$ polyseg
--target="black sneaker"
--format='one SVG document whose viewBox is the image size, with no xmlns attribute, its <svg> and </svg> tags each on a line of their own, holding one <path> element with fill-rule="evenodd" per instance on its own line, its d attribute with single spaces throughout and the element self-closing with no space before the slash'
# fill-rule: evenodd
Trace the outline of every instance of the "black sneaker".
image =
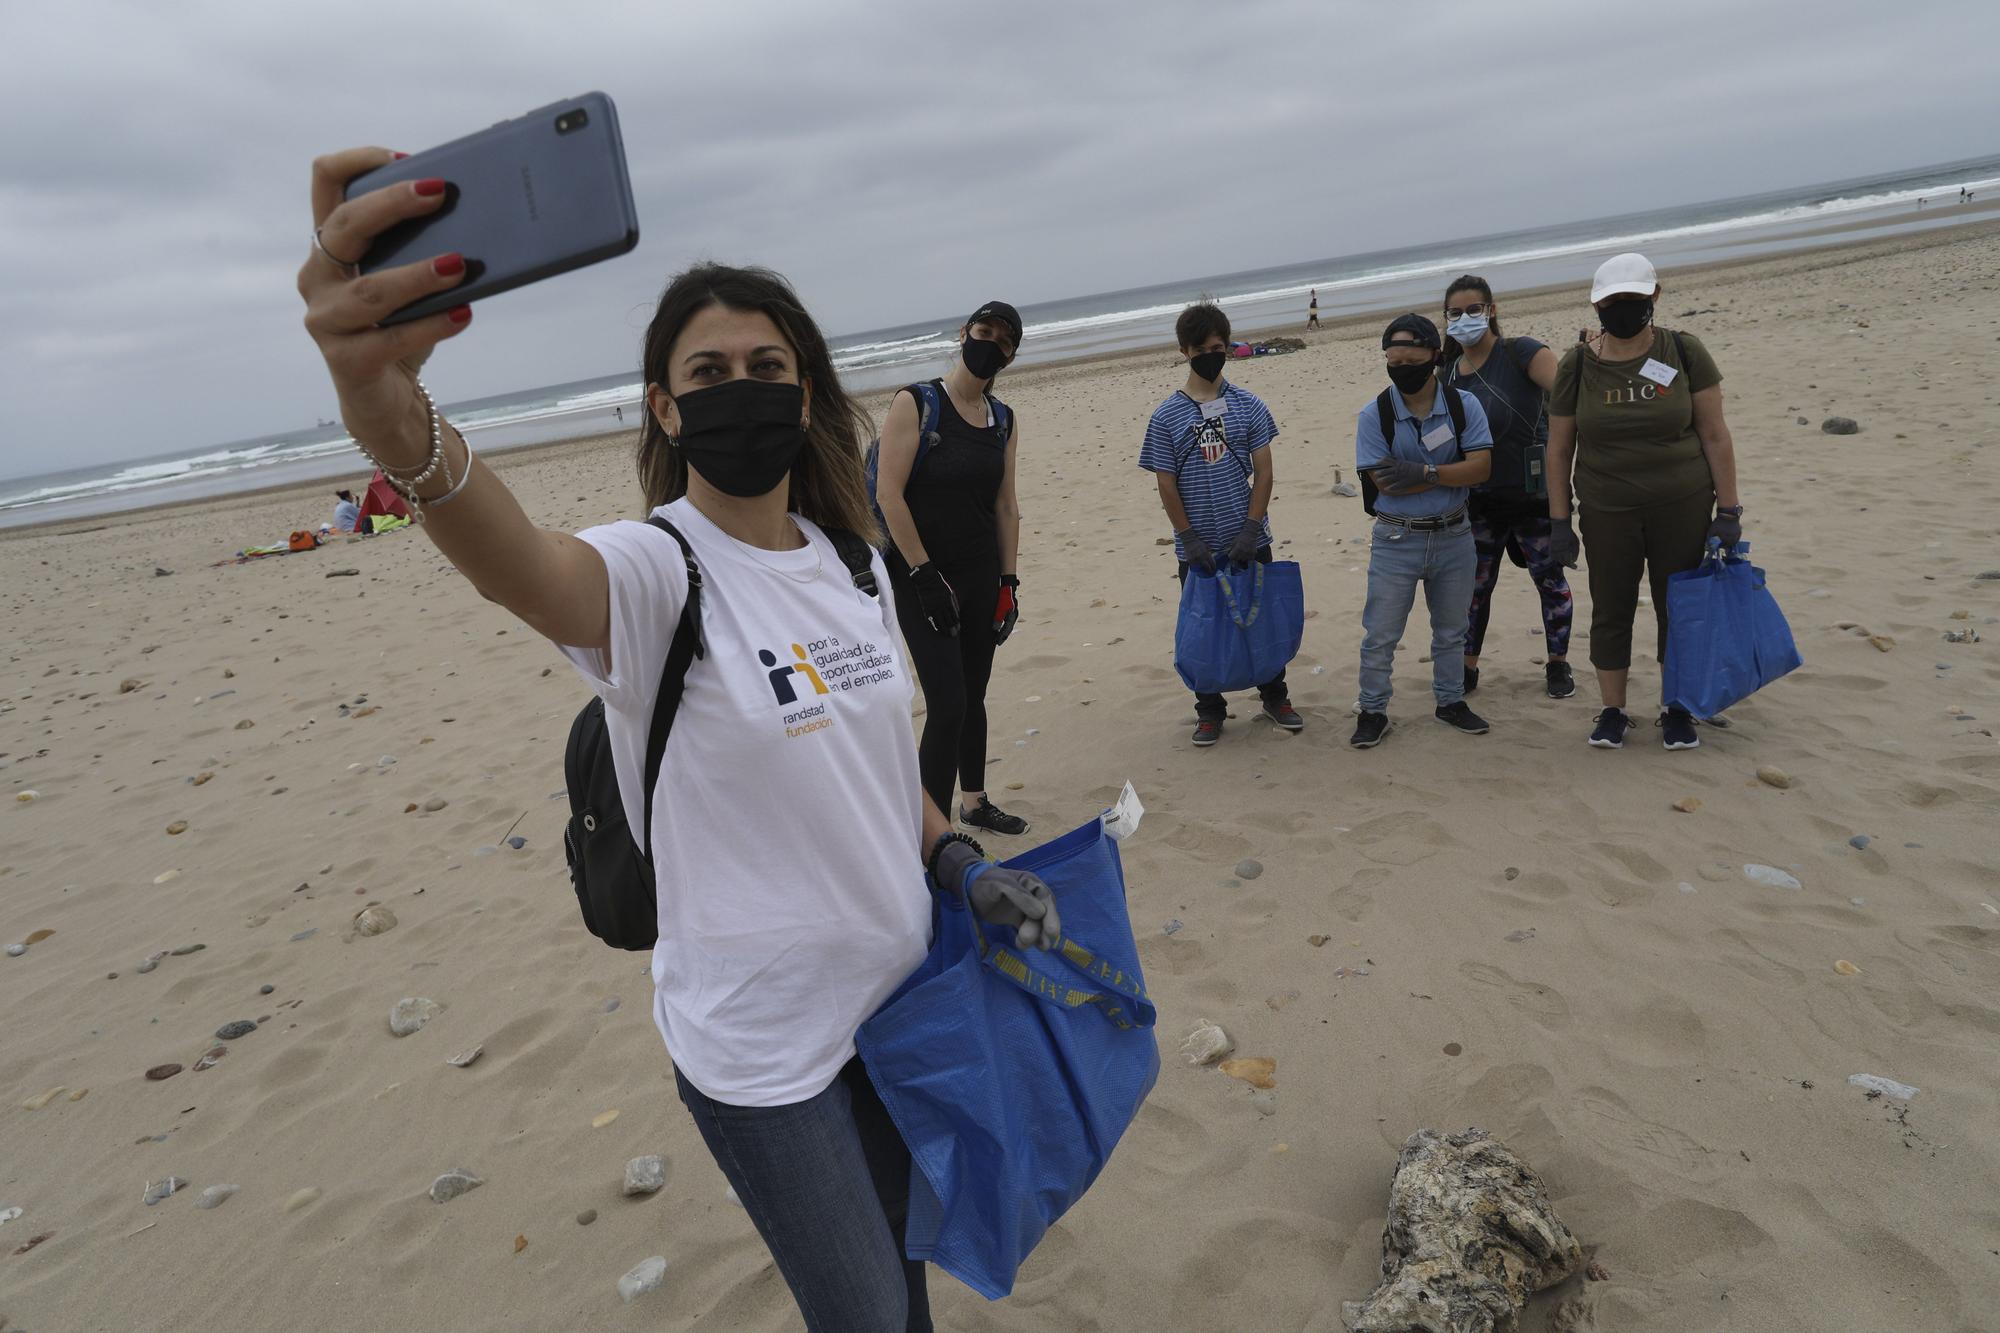
<svg viewBox="0 0 2000 1333">
<path fill-rule="evenodd" d="M 1695 720 L 1687 710 L 1675 707 L 1664 710 L 1655 723 L 1661 729 L 1663 744 L 1667 750 L 1682 750 L 1699 748 L 1701 741 L 1695 730 Z"/>
<path fill-rule="evenodd" d="M 1576 687 L 1573 672 L 1567 662 L 1552 661 L 1545 664 L 1546 690 L 1548 697 L 1555 699 L 1563 699 L 1575 695 Z"/>
<path fill-rule="evenodd" d="M 1198 720 L 1191 742 L 1197 747 L 1209 747 L 1218 743 L 1223 727 L 1223 721 L 1219 719 L 1203 719 Z"/>
<path fill-rule="evenodd" d="M 1463 688 L 1465 693 L 1469 694 L 1477 690 L 1480 676 L 1479 668 L 1475 666 L 1466 666 L 1464 670 L 1464 677 Z"/>
<path fill-rule="evenodd" d="M 1619 749 L 1623 747 L 1625 736 L 1633 724 L 1631 718 L 1621 708 L 1607 707 L 1598 714 L 1588 743 L 1594 748 Z"/>
<path fill-rule="evenodd" d="M 1263 714 L 1281 729 L 1293 732 L 1302 731 L 1305 725 L 1303 718 L 1299 715 L 1288 700 L 1275 705 L 1267 703 L 1263 706 Z"/>
<path fill-rule="evenodd" d="M 1359 749 L 1372 748 L 1380 743 L 1389 727 L 1389 719 L 1385 713 L 1364 711 L 1359 714 L 1357 726 L 1350 740 L 1350 746 Z"/>
<path fill-rule="evenodd" d="M 1487 722 L 1472 711 L 1464 701 L 1460 700 L 1449 705 L 1437 708 L 1434 713 L 1438 720 L 1465 734 L 1476 735 L 1486 734 L 1489 729 Z"/>
<path fill-rule="evenodd" d="M 959 822 L 964 826 L 982 829 L 1005 835 L 1018 836 L 1026 833 L 1029 828 L 1028 822 L 1020 817 L 1006 813 L 993 804 L 989 799 L 982 797 L 978 805 L 968 810 L 961 805 Z"/>
</svg>

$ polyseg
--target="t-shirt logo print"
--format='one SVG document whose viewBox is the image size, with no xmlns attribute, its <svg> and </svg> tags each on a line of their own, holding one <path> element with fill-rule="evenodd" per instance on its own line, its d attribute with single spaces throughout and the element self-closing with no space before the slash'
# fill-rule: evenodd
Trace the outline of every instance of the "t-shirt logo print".
<svg viewBox="0 0 2000 1333">
<path fill-rule="evenodd" d="M 1195 427 L 1196 441 L 1200 448 L 1205 462 L 1212 464 L 1218 463 L 1227 454 L 1227 443 L 1223 427 L 1223 418 L 1218 416 L 1199 420 Z"/>
<path fill-rule="evenodd" d="M 797 675 L 803 675 L 811 682 L 815 695 L 827 695 L 829 690 L 816 668 L 810 662 L 803 646 L 795 643 L 790 646 L 798 661 L 780 666 L 778 656 L 768 649 L 759 649 L 758 657 L 767 670 L 767 677 L 777 703 L 781 705 L 790 705 L 799 701 L 793 678 Z"/>
</svg>

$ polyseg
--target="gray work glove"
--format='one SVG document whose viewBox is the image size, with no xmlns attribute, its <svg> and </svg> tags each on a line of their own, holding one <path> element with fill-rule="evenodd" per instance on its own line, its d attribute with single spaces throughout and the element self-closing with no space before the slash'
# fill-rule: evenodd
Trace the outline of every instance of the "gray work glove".
<svg viewBox="0 0 2000 1333">
<path fill-rule="evenodd" d="M 1175 534 L 1181 540 L 1184 561 L 1191 567 L 1198 569 L 1203 573 L 1212 575 L 1216 568 L 1216 559 L 1211 549 L 1202 536 L 1191 528 Z"/>
<path fill-rule="evenodd" d="M 1719 543 L 1721 552 L 1725 556 L 1731 555 L 1742 538 L 1742 528 L 1740 516 L 1718 512 L 1709 526 L 1705 538 L 1705 545 L 1712 547 Z"/>
<path fill-rule="evenodd" d="M 980 920 L 1014 928 L 1016 943 L 1021 948 L 1051 948 L 1062 934 L 1060 920 L 1051 889 L 1031 872 L 1003 868 L 985 860 L 974 848 L 961 841 L 947 842 L 936 858 L 932 877 L 941 888 L 961 895 Z"/>
<path fill-rule="evenodd" d="M 1551 518 L 1551 534 L 1550 539 L 1551 557 L 1557 564 L 1569 568 L 1576 568 L 1581 554 L 1581 542 L 1575 530 L 1572 517 Z"/>
<path fill-rule="evenodd" d="M 1370 470 L 1376 482 L 1378 489 L 1385 493 L 1394 494 L 1409 490 L 1426 482 L 1426 466 L 1422 463 L 1393 457 Z"/>
<path fill-rule="evenodd" d="M 1255 562 L 1257 552 L 1264 545 L 1261 521 L 1254 518 L 1247 518 L 1231 542 L 1227 552 L 1229 563 L 1236 568 L 1246 568 Z"/>
</svg>

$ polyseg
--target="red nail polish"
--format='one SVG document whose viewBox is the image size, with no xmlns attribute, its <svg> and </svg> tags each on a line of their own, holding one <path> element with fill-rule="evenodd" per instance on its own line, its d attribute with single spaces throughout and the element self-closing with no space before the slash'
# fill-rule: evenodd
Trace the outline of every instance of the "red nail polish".
<svg viewBox="0 0 2000 1333">
<path fill-rule="evenodd" d="M 410 156 L 408 153 L 396 151 L 392 155 L 392 160 L 403 160 Z"/>
<path fill-rule="evenodd" d="M 468 304 L 453 308 L 447 312 L 447 318 L 455 325 L 463 325 L 470 321 L 473 314 Z"/>
<path fill-rule="evenodd" d="M 435 274 L 439 276 L 455 276 L 465 271 L 465 261 L 461 253 L 450 253 L 434 259 L 432 266 Z"/>
<path fill-rule="evenodd" d="M 448 186 L 445 180 L 438 178 L 428 178 L 419 180 L 414 183 L 414 191 L 418 196 L 427 197 L 435 197 L 443 194 Z"/>
</svg>

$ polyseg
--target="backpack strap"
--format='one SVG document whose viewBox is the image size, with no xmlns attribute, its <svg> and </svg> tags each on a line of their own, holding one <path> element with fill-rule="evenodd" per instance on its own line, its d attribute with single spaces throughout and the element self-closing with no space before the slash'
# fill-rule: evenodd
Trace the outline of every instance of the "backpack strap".
<svg viewBox="0 0 2000 1333">
<path fill-rule="evenodd" d="M 1454 442 L 1458 446 L 1460 455 L 1464 455 L 1463 438 L 1466 422 L 1466 415 L 1462 395 L 1455 387 L 1445 385 L 1440 387 L 1444 395 L 1448 413 L 1454 432 Z"/>
<path fill-rule="evenodd" d="M 849 573 L 855 587 L 873 599 L 880 600 L 880 590 L 873 571 L 874 549 L 855 533 L 843 528 L 822 526 L 821 530 L 834 545 L 839 556 Z"/>
<path fill-rule="evenodd" d="M 1393 388 L 1385 388 L 1378 396 L 1375 401 L 1378 424 L 1386 447 L 1393 453 L 1396 420 L 1393 405 Z M 1379 490 L 1370 471 L 1359 468 L 1364 512 L 1371 516 L 1375 514 Z"/>
<path fill-rule="evenodd" d="M 993 418 L 994 428 L 998 434 L 1003 445 L 1007 442 L 1012 428 L 1012 413 L 1010 408 L 1002 401 L 988 392 L 986 399 Z"/>
<path fill-rule="evenodd" d="M 650 836 L 654 794 L 667 742 L 684 693 L 686 677 L 694 659 L 705 658 L 705 644 L 701 627 L 702 576 L 688 540 L 673 524 L 655 514 L 646 521 L 671 536 L 681 548 L 686 567 L 688 591 L 663 668 L 649 726 L 644 773 L 644 824 L 633 837 L 643 857 L 650 863 Z"/>
</svg>

